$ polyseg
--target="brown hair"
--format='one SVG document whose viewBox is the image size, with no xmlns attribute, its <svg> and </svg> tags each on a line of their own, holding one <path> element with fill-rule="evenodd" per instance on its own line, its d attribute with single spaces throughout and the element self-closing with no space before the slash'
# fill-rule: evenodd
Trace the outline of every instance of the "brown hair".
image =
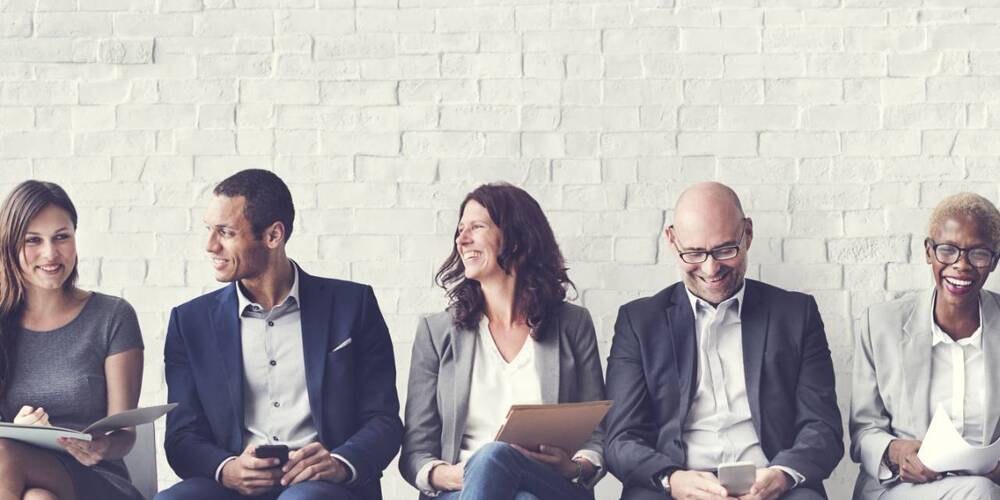
<svg viewBox="0 0 1000 500">
<path fill-rule="evenodd" d="M 515 269 L 517 274 L 513 311 L 516 316 L 522 316 L 533 332 L 533 337 L 538 339 L 556 308 L 566 300 L 567 288 L 575 287 L 568 277 L 564 260 L 550 225 L 539 204 L 525 191 L 508 183 L 484 184 L 467 195 L 460 207 L 459 218 L 463 213 L 468 202 L 474 200 L 485 208 L 501 232 L 501 249 L 497 258 L 499 267 L 508 274 Z M 453 250 L 436 274 L 435 281 L 447 291 L 456 326 L 475 331 L 485 309 L 484 297 L 479 282 L 465 278 L 465 270 L 457 244 L 453 241 Z"/>
<path fill-rule="evenodd" d="M 20 259 L 24 246 L 24 239 L 29 223 L 37 214 L 50 205 L 56 206 L 68 212 L 75 230 L 77 223 L 77 213 L 74 205 L 64 190 L 57 184 L 32 180 L 28 180 L 16 186 L 0 207 L 0 394 L 4 391 L 10 378 L 16 337 L 25 304 L 25 282 L 20 266 Z M 74 267 L 63 285 L 64 291 L 74 287 L 78 274 L 75 262 Z"/>
</svg>

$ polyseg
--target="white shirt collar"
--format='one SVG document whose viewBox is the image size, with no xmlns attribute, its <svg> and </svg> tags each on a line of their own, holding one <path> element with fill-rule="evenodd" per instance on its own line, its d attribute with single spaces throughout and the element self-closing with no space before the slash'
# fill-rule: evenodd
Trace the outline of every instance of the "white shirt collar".
<svg viewBox="0 0 1000 500">
<path fill-rule="evenodd" d="M 979 310 L 979 328 L 969 337 L 956 341 L 941 329 L 934 319 L 933 313 L 936 303 L 936 293 L 932 302 L 931 320 L 932 342 L 932 347 L 941 343 L 950 344 L 957 344 L 961 346 L 971 346 L 979 350 L 982 350 L 982 332 L 983 328 L 982 311 L 982 306 L 980 301 Z"/>
<path fill-rule="evenodd" d="M 244 293 L 238 281 L 235 283 L 238 302 L 238 314 L 242 314 L 246 310 L 247 306 L 251 306 L 255 311 L 259 311 L 263 310 L 260 305 L 250 300 Z M 299 268 L 292 260 L 293 270 L 293 283 L 288 295 L 280 304 L 276 304 L 275 307 L 285 303 L 290 299 L 293 299 L 299 303 Z"/>
<path fill-rule="evenodd" d="M 740 289 L 734 295 L 723 301 L 719 304 L 719 308 L 724 307 L 728 308 L 733 307 L 728 305 L 734 301 L 735 303 L 737 317 L 741 317 L 742 307 L 745 290 L 746 280 L 744 279 Z M 711 309 L 719 309 L 706 301 L 696 296 L 685 286 L 685 292 L 687 293 L 692 309 L 693 313 L 696 319 L 699 305 Z"/>
</svg>

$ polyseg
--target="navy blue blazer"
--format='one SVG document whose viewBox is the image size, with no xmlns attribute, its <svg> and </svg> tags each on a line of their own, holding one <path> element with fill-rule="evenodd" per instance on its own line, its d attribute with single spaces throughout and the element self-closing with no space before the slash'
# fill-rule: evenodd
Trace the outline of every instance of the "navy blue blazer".
<svg viewBox="0 0 1000 500">
<path fill-rule="evenodd" d="M 350 487 L 367 500 L 382 499 L 379 478 L 399 449 L 403 431 L 395 382 L 395 363 L 390 337 L 371 287 L 351 282 L 310 276 L 299 269 L 299 291 L 307 393 L 319 439 L 325 448 L 346 458 L 356 469 L 357 475 Z M 169 401 L 180 405 L 168 414 L 164 447 L 169 464 L 181 478 L 198 477 L 213 478 L 220 463 L 229 456 L 238 455 L 244 450 L 243 364 L 236 284 L 231 284 L 172 309 L 165 345 L 165 368 Z M 350 338 L 351 342 L 345 347 L 331 352 Z"/>
<path fill-rule="evenodd" d="M 763 452 L 772 465 L 788 466 L 807 478 L 802 485 L 826 496 L 821 482 L 829 476 L 844 454 L 843 428 L 835 394 L 834 371 L 824 329 L 815 300 L 809 295 L 787 291 L 753 280 L 747 280 L 741 317 L 744 368 L 751 414 Z M 624 483 L 623 499 L 655 498 L 650 491 L 663 491 L 655 477 L 666 468 L 684 468 L 687 457 L 681 433 L 697 389 L 697 338 L 694 315 L 683 283 L 677 283 L 653 296 L 630 302 L 619 309 L 607 372 L 607 395 L 614 403 L 605 420 L 608 438 L 605 455 L 610 471 Z"/>
</svg>

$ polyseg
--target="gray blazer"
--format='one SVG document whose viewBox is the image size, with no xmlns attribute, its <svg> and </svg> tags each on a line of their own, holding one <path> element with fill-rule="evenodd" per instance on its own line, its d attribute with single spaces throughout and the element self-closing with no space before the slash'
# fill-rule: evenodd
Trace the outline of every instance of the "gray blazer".
<svg viewBox="0 0 1000 500">
<path fill-rule="evenodd" d="M 405 429 L 399 467 L 404 479 L 416 487 L 416 474 L 426 463 L 437 460 L 455 463 L 458 458 L 468 412 L 469 385 L 478 335 L 474 332 L 456 329 L 450 310 L 425 317 L 420 321 L 413 345 L 405 411 Z M 544 403 L 562 403 L 604 400 L 605 391 L 594 326 L 588 310 L 566 302 L 560 306 L 542 339 L 535 347 L 541 374 L 541 394 Z M 583 448 L 603 454 L 604 430 L 599 428 Z M 579 450 L 566 450 L 571 454 Z"/>
<path fill-rule="evenodd" d="M 861 465 L 854 492 L 854 499 L 876 500 L 893 482 L 882 485 L 877 478 L 883 454 L 892 439 L 923 439 L 934 410 L 933 402 L 929 401 L 932 352 L 932 333 L 931 328 L 933 295 L 931 291 L 872 306 L 863 318 L 854 342 L 853 384 L 850 419 L 851 458 Z M 980 294 L 986 379 L 980 382 L 991 388 L 1000 387 L 1000 295 L 983 289 Z M 985 403 L 984 442 L 994 442 L 1000 435 L 1000 391 L 987 390 Z"/>
</svg>

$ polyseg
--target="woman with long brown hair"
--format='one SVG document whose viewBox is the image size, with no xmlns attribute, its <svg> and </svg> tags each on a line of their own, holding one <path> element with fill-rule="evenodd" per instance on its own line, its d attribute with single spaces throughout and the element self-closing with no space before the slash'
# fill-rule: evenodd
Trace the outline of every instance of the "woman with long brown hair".
<svg viewBox="0 0 1000 500">
<path fill-rule="evenodd" d="M 551 228 L 538 203 L 526 191 L 505 183 L 479 186 L 462 203 L 452 252 L 437 274 L 437 282 L 448 291 L 450 305 L 446 311 L 425 317 L 420 323 L 413 346 L 405 415 L 405 431 L 399 467 L 405 479 L 420 490 L 422 498 L 497 500 L 581 500 L 594 498 L 590 488 L 601 478 L 603 434 L 599 429 L 580 450 L 565 450 L 549 445 L 533 451 L 492 440 L 512 404 L 583 402 L 604 399 L 604 386 L 593 323 L 587 310 L 566 302 L 567 289 L 573 287 Z"/>
<path fill-rule="evenodd" d="M 0 413 L 5 421 L 28 425 L 52 425 L 80 430 L 104 416 L 137 407 L 142 373 L 142 342 L 135 310 L 123 299 L 77 288 L 76 209 L 64 190 L 56 184 L 30 180 L 17 185 L 0 208 Z M 122 458 L 134 445 L 134 429 L 121 429 L 86 441 L 66 438 L 59 440 L 64 452 L 46 450 L 10 440 L 0 440 L 0 500 L 73 500 L 77 499 L 140 500 L 143 496 L 131 485 Z"/>
</svg>

